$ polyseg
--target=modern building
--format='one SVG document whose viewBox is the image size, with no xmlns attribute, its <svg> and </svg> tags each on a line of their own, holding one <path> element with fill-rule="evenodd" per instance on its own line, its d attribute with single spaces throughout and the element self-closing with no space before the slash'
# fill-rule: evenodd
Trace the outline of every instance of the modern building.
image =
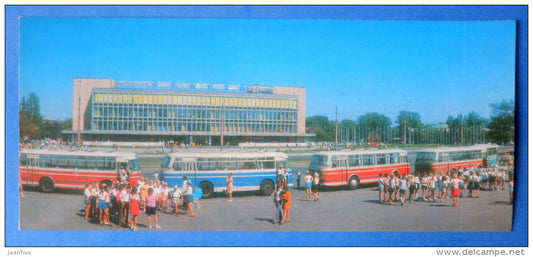
<svg viewBox="0 0 533 257">
<path fill-rule="evenodd" d="M 71 141 L 83 140 L 94 141 L 108 140 L 113 141 L 172 141 L 205 145 L 236 144 L 242 142 L 304 142 L 315 134 L 305 133 L 305 88 L 278 86 L 243 86 L 188 83 L 136 82 L 116 81 L 112 79 L 82 79 L 76 78 L 73 85 L 73 130 L 64 132 L 72 135 Z"/>
</svg>

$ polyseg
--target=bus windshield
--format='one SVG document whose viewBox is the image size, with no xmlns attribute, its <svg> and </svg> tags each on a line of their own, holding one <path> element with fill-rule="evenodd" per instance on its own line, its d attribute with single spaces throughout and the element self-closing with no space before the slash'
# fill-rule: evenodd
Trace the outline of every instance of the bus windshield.
<svg viewBox="0 0 533 257">
<path fill-rule="evenodd" d="M 437 156 L 435 152 L 418 152 L 417 155 L 416 159 L 419 160 L 436 160 L 436 156 Z"/>
<path fill-rule="evenodd" d="M 137 160 L 130 160 L 129 162 L 128 160 L 128 165 L 129 169 L 135 171 L 139 171 L 140 169 L 140 167 Z"/>
<path fill-rule="evenodd" d="M 171 160 L 172 159 L 168 156 L 166 157 L 165 158 L 162 165 L 163 168 L 168 168 L 170 164 Z"/>
<path fill-rule="evenodd" d="M 323 166 L 327 165 L 328 160 L 328 156 L 320 155 L 315 155 L 312 157 L 311 164 L 312 165 L 316 165 Z"/>
</svg>

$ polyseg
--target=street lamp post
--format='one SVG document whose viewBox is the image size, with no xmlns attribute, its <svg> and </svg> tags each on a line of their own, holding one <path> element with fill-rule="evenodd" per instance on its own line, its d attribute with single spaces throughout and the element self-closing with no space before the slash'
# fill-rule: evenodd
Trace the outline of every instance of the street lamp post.
<svg viewBox="0 0 533 257">
<path fill-rule="evenodd" d="M 335 151 L 337 151 L 338 137 L 338 126 L 337 111 L 337 107 L 336 105 L 335 118 Z"/>
</svg>

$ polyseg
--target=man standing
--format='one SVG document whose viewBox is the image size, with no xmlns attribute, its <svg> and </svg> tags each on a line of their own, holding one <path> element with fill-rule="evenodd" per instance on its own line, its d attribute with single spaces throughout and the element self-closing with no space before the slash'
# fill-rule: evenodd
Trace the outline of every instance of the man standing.
<svg viewBox="0 0 533 257">
<path fill-rule="evenodd" d="M 299 169 L 298 169 L 296 173 L 296 177 L 297 187 L 300 188 L 301 173 Z"/>
<path fill-rule="evenodd" d="M 275 217 L 273 223 L 274 224 L 278 224 L 281 220 L 283 214 L 282 212 L 282 208 L 281 195 L 283 191 L 281 186 L 279 184 L 276 190 L 273 194 L 273 199 L 275 204 L 276 210 Z"/>
</svg>

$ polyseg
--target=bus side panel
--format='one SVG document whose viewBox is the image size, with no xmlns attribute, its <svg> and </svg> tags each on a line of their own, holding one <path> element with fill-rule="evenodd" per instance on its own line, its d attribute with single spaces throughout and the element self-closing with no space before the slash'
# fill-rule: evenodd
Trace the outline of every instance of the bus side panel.
<svg viewBox="0 0 533 257">
<path fill-rule="evenodd" d="M 368 184 L 377 183 L 378 178 L 379 174 L 391 174 L 395 171 L 398 171 L 399 175 L 410 175 L 410 166 L 407 164 L 401 164 L 399 165 L 373 166 L 369 166 L 368 168 L 360 168 L 347 170 L 350 176 L 355 176 L 359 177 L 361 184 Z"/>
<path fill-rule="evenodd" d="M 198 172 L 196 177 L 199 184 L 203 181 L 210 182 L 213 186 L 215 192 L 221 192 L 227 189 L 227 177 L 230 171 L 233 177 L 234 191 L 250 191 L 259 190 L 262 182 L 266 179 L 273 181 L 273 183 L 276 183 L 276 171 L 272 169 L 266 170 L 249 170 L 227 171 Z"/>
<path fill-rule="evenodd" d="M 38 183 L 39 179 L 34 176 L 34 170 L 35 168 L 28 166 L 20 166 L 19 169 L 20 181 L 22 185 L 34 186 L 38 185 Z"/>
<path fill-rule="evenodd" d="M 38 186 L 40 181 L 44 177 L 49 177 L 53 180 L 55 188 L 70 189 L 81 189 L 85 188 L 85 183 L 96 182 L 100 183 L 105 180 L 109 180 L 113 182 L 117 181 L 117 177 L 116 172 L 112 171 L 92 170 L 73 170 L 51 169 L 36 168 L 32 171 L 35 176 L 26 184 Z M 21 174 L 30 172 L 30 169 L 23 168 L 21 170 Z"/>
<path fill-rule="evenodd" d="M 470 161 L 464 161 L 444 163 L 429 165 L 426 166 L 418 165 L 415 168 L 416 173 L 421 175 L 420 170 L 424 171 L 422 174 L 426 172 L 428 173 L 428 174 L 432 172 L 438 175 L 443 175 L 448 174 L 453 170 L 458 170 L 466 168 L 472 168 L 483 167 L 483 160 L 474 160 Z"/>
<path fill-rule="evenodd" d="M 320 179 L 322 184 L 328 186 L 339 186 L 346 185 L 346 180 L 345 182 L 346 175 L 346 171 L 342 168 L 336 168 L 334 169 L 325 169 L 320 172 Z"/>
</svg>

